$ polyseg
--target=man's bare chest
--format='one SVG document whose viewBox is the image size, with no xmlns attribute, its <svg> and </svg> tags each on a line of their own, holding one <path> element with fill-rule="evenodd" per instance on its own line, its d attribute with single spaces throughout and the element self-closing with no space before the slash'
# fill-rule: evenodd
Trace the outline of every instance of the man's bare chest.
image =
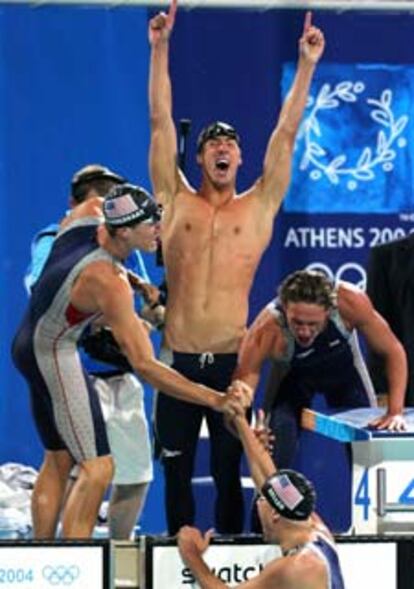
<svg viewBox="0 0 414 589">
<path fill-rule="evenodd" d="M 163 227 L 163 240 L 171 247 L 189 246 L 202 249 L 209 248 L 234 248 L 256 250 L 261 250 L 268 234 L 271 229 L 266 230 L 266 222 L 260 219 L 256 213 L 235 207 L 224 209 L 214 209 L 202 206 L 198 207 L 179 207 Z"/>
</svg>

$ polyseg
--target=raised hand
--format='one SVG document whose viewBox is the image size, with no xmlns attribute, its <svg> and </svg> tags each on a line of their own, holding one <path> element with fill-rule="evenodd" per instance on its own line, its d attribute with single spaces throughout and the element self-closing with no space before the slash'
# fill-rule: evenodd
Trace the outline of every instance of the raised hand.
<svg viewBox="0 0 414 589">
<path fill-rule="evenodd" d="M 299 47 L 300 57 L 310 63 L 315 64 L 318 62 L 323 53 L 325 45 L 325 40 L 322 31 L 312 25 L 312 13 L 308 11 L 305 17 L 303 33 L 299 41 Z"/>
<path fill-rule="evenodd" d="M 170 6 L 168 13 L 162 12 L 159 13 L 150 20 L 148 33 L 149 37 L 149 41 L 151 45 L 155 45 L 161 42 L 168 40 L 173 29 L 178 5 L 178 0 L 172 0 Z"/>
<path fill-rule="evenodd" d="M 228 388 L 227 391 L 233 393 L 238 397 L 245 408 L 249 408 L 252 403 L 254 392 L 252 388 L 248 384 L 241 380 L 235 379 Z"/>
<path fill-rule="evenodd" d="M 183 526 L 179 531 L 177 537 L 178 545 L 181 555 L 184 560 L 189 556 L 195 553 L 201 556 L 208 547 L 213 533 L 212 529 L 208 530 L 204 535 L 196 528 L 188 526 Z"/>
<path fill-rule="evenodd" d="M 275 437 L 271 430 L 268 426 L 266 422 L 266 418 L 263 409 L 259 409 L 256 413 L 256 418 L 255 422 L 254 433 L 257 439 L 268 452 L 272 454 L 274 443 Z"/>
</svg>

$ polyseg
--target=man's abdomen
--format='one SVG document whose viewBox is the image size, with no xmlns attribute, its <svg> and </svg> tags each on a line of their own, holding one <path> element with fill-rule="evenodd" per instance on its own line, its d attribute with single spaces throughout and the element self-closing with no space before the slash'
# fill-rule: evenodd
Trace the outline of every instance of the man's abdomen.
<svg viewBox="0 0 414 589">
<path fill-rule="evenodd" d="M 168 347 L 176 351 L 196 353 L 202 353 L 208 351 L 214 353 L 233 353 L 238 351 L 240 341 L 244 333 L 247 316 L 247 301 L 244 305 L 236 302 L 232 304 L 215 306 L 214 304 L 202 305 L 194 305 L 190 301 L 176 304 L 172 302 L 167 305 L 167 309 L 165 333 L 165 342 Z"/>
</svg>

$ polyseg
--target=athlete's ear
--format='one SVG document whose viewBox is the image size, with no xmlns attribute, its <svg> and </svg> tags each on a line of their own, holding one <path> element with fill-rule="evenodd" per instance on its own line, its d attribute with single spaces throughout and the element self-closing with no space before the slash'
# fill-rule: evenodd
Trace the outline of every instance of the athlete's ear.
<svg viewBox="0 0 414 589">
<path fill-rule="evenodd" d="M 118 226 L 116 235 L 119 237 L 124 238 L 126 238 L 130 232 L 131 228 L 129 227 L 119 227 Z"/>
<path fill-rule="evenodd" d="M 202 161 L 202 155 L 201 153 L 197 153 L 196 160 L 197 164 L 200 165 L 201 165 Z"/>
</svg>

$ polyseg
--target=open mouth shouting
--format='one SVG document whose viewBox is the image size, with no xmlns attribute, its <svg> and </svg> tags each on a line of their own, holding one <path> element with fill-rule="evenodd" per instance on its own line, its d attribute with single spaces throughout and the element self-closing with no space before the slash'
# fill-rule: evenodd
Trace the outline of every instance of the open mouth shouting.
<svg viewBox="0 0 414 589">
<path fill-rule="evenodd" d="M 217 170 L 221 172 L 225 172 L 229 169 L 230 165 L 229 159 L 221 156 L 222 157 L 217 158 L 215 162 L 215 166 Z"/>
</svg>

